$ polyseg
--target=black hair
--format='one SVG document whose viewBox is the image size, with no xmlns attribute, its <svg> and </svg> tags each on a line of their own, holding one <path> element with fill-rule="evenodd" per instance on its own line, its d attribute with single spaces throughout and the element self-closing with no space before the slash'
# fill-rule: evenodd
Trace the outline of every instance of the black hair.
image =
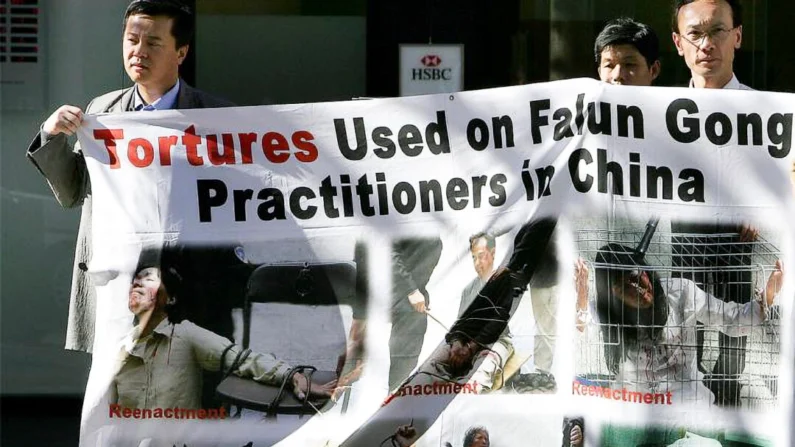
<svg viewBox="0 0 795 447">
<path fill-rule="evenodd" d="M 488 431 L 485 427 L 481 426 L 473 426 L 466 431 L 465 436 L 463 442 L 463 447 L 471 447 L 474 442 L 474 440 L 478 433 L 484 433 L 488 438 Z"/>
<path fill-rule="evenodd" d="M 609 372 L 617 374 L 625 353 L 625 346 L 635 344 L 641 334 L 653 340 L 658 338 L 668 318 L 668 301 L 657 274 L 649 269 L 642 256 L 633 249 L 619 244 L 612 243 L 599 248 L 594 263 L 594 272 L 596 287 L 596 303 L 600 326 L 602 333 L 605 359 Z M 630 309 L 620 298 L 613 295 L 612 286 L 623 281 L 623 276 L 634 272 L 638 273 L 645 272 L 651 281 L 654 295 L 652 307 L 648 309 Z"/>
<path fill-rule="evenodd" d="M 486 241 L 486 245 L 489 250 L 493 250 L 496 246 L 495 238 L 492 234 L 485 232 L 479 232 L 469 237 L 469 246 L 471 251 L 479 239 L 483 239 Z"/>
<path fill-rule="evenodd" d="M 742 25 L 742 6 L 739 0 L 723 0 L 731 7 L 733 26 L 735 28 Z M 681 8 L 699 0 L 675 0 L 671 24 L 673 33 L 679 33 L 678 22 L 678 16 Z"/>
<path fill-rule="evenodd" d="M 194 34 L 194 21 L 193 12 L 190 7 L 186 5 L 179 0 L 134 0 L 127 7 L 124 17 L 123 25 L 125 28 L 129 17 L 134 15 L 161 16 L 165 16 L 173 19 L 171 34 L 175 39 L 177 49 L 189 44 Z"/>
<path fill-rule="evenodd" d="M 645 59 L 648 67 L 651 67 L 653 63 L 659 60 L 659 38 L 653 29 L 648 25 L 636 21 L 630 18 L 624 17 L 609 21 L 596 38 L 594 45 L 594 53 L 596 64 L 601 64 L 601 55 L 605 48 L 612 46 L 628 44 L 634 46 Z"/>
<path fill-rule="evenodd" d="M 183 320 L 179 305 L 179 297 L 181 297 L 183 288 L 182 277 L 178 272 L 176 254 L 173 250 L 156 247 L 147 247 L 142 250 L 139 256 L 138 262 L 133 275 L 133 282 L 138 273 L 143 270 L 149 268 L 157 268 L 159 271 L 161 282 L 168 296 L 168 301 L 165 309 L 169 319 L 173 323 L 177 323 Z"/>
</svg>

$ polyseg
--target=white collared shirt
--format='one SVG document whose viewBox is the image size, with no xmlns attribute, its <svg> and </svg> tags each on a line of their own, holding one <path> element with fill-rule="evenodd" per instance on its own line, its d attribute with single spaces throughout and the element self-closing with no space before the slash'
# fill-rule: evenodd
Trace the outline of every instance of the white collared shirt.
<svg viewBox="0 0 795 447">
<path fill-rule="evenodd" d="M 178 78 L 176 84 L 162 95 L 161 97 L 149 104 L 146 103 L 141 96 L 136 84 L 134 88 L 133 101 L 133 110 L 136 111 L 142 110 L 146 111 L 161 110 L 167 110 L 174 109 L 176 106 L 177 99 L 180 86 L 180 81 Z"/>
<path fill-rule="evenodd" d="M 745 90 L 755 90 L 750 87 L 739 82 L 739 81 L 735 74 L 733 73 L 732 77 L 728 83 L 722 87 L 722 89 Z M 695 88 L 693 79 L 691 78 L 689 85 L 690 88 Z"/>
</svg>

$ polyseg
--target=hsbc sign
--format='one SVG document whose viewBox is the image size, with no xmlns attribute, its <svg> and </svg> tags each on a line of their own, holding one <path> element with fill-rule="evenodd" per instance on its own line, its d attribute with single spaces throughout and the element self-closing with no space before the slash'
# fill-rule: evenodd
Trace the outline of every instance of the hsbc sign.
<svg viewBox="0 0 795 447">
<path fill-rule="evenodd" d="M 400 95 L 404 96 L 439 93 L 449 93 L 463 90 L 463 45 L 400 45 Z"/>
</svg>

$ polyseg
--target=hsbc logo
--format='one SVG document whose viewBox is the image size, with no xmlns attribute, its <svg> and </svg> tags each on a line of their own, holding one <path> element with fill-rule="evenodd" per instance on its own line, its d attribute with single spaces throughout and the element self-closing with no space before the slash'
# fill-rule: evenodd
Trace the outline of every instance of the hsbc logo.
<svg viewBox="0 0 795 447">
<path fill-rule="evenodd" d="M 436 67 L 440 65 L 442 61 L 440 57 L 436 55 L 429 54 L 422 57 L 420 60 L 423 66 L 428 67 Z"/>
<path fill-rule="evenodd" d="M 439 66 L 442 62 L 442 60 L 438 55 L 432 54 L 428 54 L 419 59 L 424 68 L 412 68 L 412 81 L 436 81 L 441 80 L 448 81 L 452 79 L 452 68 L 439 68 Z"/>
</svg>

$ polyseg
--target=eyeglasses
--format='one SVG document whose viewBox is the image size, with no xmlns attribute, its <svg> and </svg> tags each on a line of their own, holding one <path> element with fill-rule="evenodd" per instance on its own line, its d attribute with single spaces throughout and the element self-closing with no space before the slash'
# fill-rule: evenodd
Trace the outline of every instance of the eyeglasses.
<svg viewBox="0 0 795 447">
<path fill-rule="evenodd" d="M 730 28 L 717 27 L 707 31 L 703 31 L 694 29 L 689 31 L 684 34 L 680 34 L 684 39 L 697 46 L 701 46 L 706 38 L 709 37 L 710 41 L 715 42 L 722 42 L 728 37 L 730 32 L 735 30 L 738 27 Z"/>
</svg>

